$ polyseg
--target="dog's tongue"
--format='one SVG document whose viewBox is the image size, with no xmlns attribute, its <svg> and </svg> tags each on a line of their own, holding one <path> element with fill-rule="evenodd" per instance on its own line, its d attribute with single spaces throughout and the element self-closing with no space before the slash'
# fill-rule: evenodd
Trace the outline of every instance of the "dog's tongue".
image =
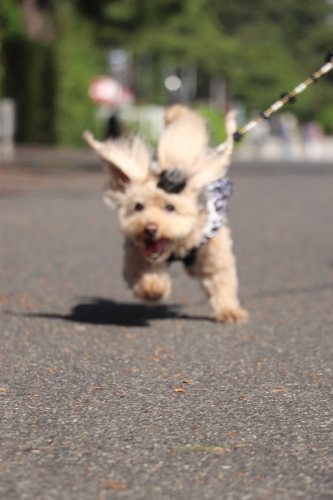
<svg viewBox="0 0 333 500">
<path fill-rule="evenodd" d="M 145 254 L 149 256 L 160 253 L 165 248 L 167 241 L 167 239 L 158 239 L 160 240 L 150 241 L 146 241 L 145 246 Z"/>
</svg>

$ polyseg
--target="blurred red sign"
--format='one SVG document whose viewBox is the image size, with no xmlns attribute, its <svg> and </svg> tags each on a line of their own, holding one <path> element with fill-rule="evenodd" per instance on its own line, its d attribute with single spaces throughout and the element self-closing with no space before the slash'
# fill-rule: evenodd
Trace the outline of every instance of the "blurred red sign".
<svg viewBox="0 0 333 500">
<path fill-rule="evenodd" d="M 107 104 L 115 106 L 123 104 L 130 104 L 135 101 L 135 97 L 132 91 L 116 80 L 110 77 L 98 77 L 91 82 L 89 89 L 89 96 L 93 102 L 100 104 Z"/>
</svg>

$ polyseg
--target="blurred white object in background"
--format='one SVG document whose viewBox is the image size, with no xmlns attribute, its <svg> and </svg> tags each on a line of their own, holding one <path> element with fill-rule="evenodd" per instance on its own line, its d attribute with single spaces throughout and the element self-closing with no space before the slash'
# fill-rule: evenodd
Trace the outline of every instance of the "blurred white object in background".
<svg viewBox="0 0 333 500">
<path fill-rule="evenodd" d="M 178 90 L 181 86 L 182 84 L 180 78 L 174 75 L 171 75 L 166 78 L 164 82 L 166 88 L 170 91 L 174 91 Z"/>
<path fill-rule="evenodd" d="M 128 104 L 133 104 L 135 101 L 135 96 L 132 91 L 121 83 L 114 79 L 110 77 L 101 76 L 95 78 L 91 83 L 88 91 L 90 99 L 94 102 L 98 104 L 106 104 L 112 106 L 118 106 Z"/>
<path fill-rule="evenodd" d="M 312 122 L 305 123 L 303 127 L 304 145 L 305 152 L 307 157 L 312 161 L 317 161 L 321 159 L 323 154 L 323 143 L 324 133 L 322 125 L 319 123 L 314 121 L 310 121 Z"/>
<path fill-rule="evenodd" d="M 268 122 L 265 119 L 249 132 L 249 139 L 253 146 L 255 156 L 258 157 L 260 156 L 262 148 L 264 147 L 270 134 L 270 127 Z"/>
<path fill-rule="evenodd" d="M 137 133 L 152 146 L 155 147 L 161 134 L 164 129 L 164 118 L 165 108 L 157 105 L 147 105 L 143 106 L 123 106 L 119 108 L 119 114 L 120 120 L 127 128 L 131 128 L 135 134 Z"/>
<path fill-rule="evenodd" d="M 15 104 L 13 100 L 8 98 L 0 99 L 0 164 L 13 162 L 15 157 L 14 137 L 15 131 Z"/>
</svg>

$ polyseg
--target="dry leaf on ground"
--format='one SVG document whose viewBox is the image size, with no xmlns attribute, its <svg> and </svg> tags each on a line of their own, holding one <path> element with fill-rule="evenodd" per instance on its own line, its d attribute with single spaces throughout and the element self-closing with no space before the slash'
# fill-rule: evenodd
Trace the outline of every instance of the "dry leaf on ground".
<svg viewBox="0 0 333 500">
<path fill-rule="evenodd" d="M 276 392 L 280 392 L 284 390 L 286 388 L 283 386 L 277 386 L 277 387 L 271 390 L 271 392 L 275 393 Z"/>
<path fill-rule="evenodd" d="M 123 490 L 128 489 L 128 485 L 125 484 L 117 481 L 106 481 L 102 486 L 103 490 L 104 489 Z"/>
<path fill-rule="evenodd" d="M 157 348 L 156 350 L 155 348 L 154 354 L 157 355 L 162 352 L 166 352 L 167 353 L 171 352 L 171 349 L 165 348 Z"/>
</svg>

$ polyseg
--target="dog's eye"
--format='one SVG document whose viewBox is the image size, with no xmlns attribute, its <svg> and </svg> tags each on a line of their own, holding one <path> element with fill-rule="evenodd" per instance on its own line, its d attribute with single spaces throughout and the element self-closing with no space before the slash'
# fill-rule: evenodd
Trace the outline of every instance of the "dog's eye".
<svg viewBox="0 0 333 500">
<path fill-rule="evenodd" d="M 135 207 L 134 207 L 136 211 L 142 211 L 144 209 L 144 205 L 140 203 L 136 203 Z"/>
<path fill-rule="evenodd" d="M 173 205 L 169 204 L 168 203 L 165 207 L 165 211 L 166 210 L 170 212 L 174 211 L 175 209 L 175 207 Z"/>
</svg>

